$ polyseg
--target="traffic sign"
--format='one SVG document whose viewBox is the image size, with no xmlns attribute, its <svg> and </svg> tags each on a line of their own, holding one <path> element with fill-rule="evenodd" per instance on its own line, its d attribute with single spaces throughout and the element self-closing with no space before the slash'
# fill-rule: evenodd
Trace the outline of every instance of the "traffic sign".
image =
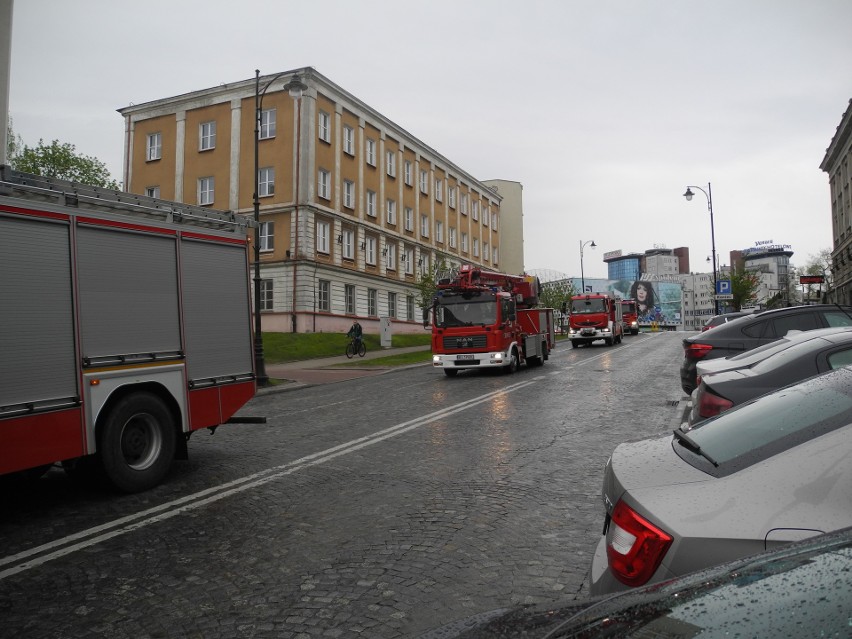
<svg viewBox="0 0 852 639">
<path fill-rule="evenodd" d="M 716 281 L 716 293 L 717 299 L 733 299 L 730 297 L 720 298 L 719 295 L 732 295 L 732 289 L 731 280 L 725 279 L 721 279 Z"/>
<path fill-rule="evenodd" d="M 713 297 L 717 300 L 733 300 L 734 296 L 733 294 L 718 294 Z"/>
</svg>

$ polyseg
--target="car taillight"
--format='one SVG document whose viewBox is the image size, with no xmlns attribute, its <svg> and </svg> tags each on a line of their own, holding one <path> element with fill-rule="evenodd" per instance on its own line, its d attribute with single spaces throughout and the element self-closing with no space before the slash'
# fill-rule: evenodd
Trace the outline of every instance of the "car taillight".
<svg viewBox="0 0 852 639">
<path fill-rule="evenodd" d="M 701 359 L 707 355 L 713 348 L 711 345 L 694 343 L 689 344 L 684 346 L 684 354 L 686 358 L 696 360 Z"/>
<path fill-rule="evenodd" d="M 697 401 L 699 415 L 703 418 L 713 417 L 733 407 L 733 402 L 708 391 L 705 386 L 699 390 Z"/>
<path fill-rule="evenodd" d="M 672 537 L 640 516 L 623 501 L 619 501 L 612 512 L 607 549 L 608 565 L 614 576 L 625 585 L 633 587 L 645 584 L 655 573 L 672 541 Z"/>
</svg>

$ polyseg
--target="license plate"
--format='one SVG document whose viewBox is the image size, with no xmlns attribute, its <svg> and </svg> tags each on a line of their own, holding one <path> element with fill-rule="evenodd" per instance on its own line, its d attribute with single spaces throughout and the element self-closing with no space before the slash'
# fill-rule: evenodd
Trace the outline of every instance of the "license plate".
<svg viewBox="0 0 852 639">
<path fill-rule="evenodd" d="M 457 360 L 471 360 L 475 359 L 475 355 L 473 354 L 460 354 L 458 355 L 457 356 Z"/>
<path fill-rule="evenodd" d="M 595 331 L 592 329 L 583 329 L 582 332 L 583 335 L 593 335 Z"/>
</svg>

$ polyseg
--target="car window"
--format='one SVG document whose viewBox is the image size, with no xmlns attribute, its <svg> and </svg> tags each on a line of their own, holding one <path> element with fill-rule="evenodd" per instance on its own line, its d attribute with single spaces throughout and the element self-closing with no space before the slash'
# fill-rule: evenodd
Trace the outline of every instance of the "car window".
<svg viewBox="0 0 852 639">
<path fill-rule="evenodd" d="M 830 368 L 834 369 L 852 365 L 852 346 L 847 349 L 836 352 L 828 356 L 828 361 Z"/>
<path fill-rule="evenodd" d="M 795 343 L 759 361 L 754 364 L 751 368 L 755 374 L 764 374 L 770 371 L 786 365 L 801 358 L 806 358 L 810 355 L 810 361 L 803 360 L 801 366 L 815 372 L 814 366 L 815 358 L 812 354 L 818 349 L 823 347 L 830 346 L 831 342 L 820 338 Z"/>
<path fill-rule="evenodd" d="M 767 321 L 759 321 L 743 328 L 742 330 L 744 334 L 750 337 L 757 338 L 762 337 L 768 323 Z"/>
<path fill-rule="evenodd" d="M 845 326 L 852 326 L 852 318 L 850 315 L 839 310 L 834 310 L 830 311 L 825 311 L 823 315 L 827 325 L 832 327 Z"/>
<path fill-rule="evenodd" d="M 777 317 L 772 320 L 772 324 L 776 337 L 783 337 L 790 330 L 812 330 L 820 327 L 816 314 L 810 313 L 799 313 L 793 314 L 783 317 Z"/>
<path fill-rule="evenodd" d="M 782 337 L 781 339 L 762 345 L 751 350 L 739 353 L 726 359 L 744 364 L 752 363 L 761 360 L 775 352 L 783 350 L 791 346 L 791 340 Z"/>
<path fill-rule="evenodd" d="M 720 476 L 729 474 L 787 449 L 841 427 L 852 422 L 852 368 L 843 368 L 779 390 L 742 405 L 696 425 L 688 434 L 700 449 L 720 465 L 707 471 Z M 683 447 L 675 444 L 675 450 L 680 451 Z"/>
</svg>

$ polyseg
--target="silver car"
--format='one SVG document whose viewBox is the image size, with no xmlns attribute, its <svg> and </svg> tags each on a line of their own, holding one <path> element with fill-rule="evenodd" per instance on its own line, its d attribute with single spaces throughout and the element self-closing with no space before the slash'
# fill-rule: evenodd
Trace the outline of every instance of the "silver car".
<svg viewBox="0 0 852 639">
<path fill-rule="evenodd" d="M 689 572 L 767 550 L 776 546 L 852 525 L 852 368 L 841 368 L 770 393 L 702 422 L 686 433 L 676 428 L 674 435 L 618 445 L 606 465 L 602 494 L 605 510 L 604 532 L 598 544 L 590 570 L 590 590 L 593 595 L 611 593 L 683 575 Z"/>
</svg>

